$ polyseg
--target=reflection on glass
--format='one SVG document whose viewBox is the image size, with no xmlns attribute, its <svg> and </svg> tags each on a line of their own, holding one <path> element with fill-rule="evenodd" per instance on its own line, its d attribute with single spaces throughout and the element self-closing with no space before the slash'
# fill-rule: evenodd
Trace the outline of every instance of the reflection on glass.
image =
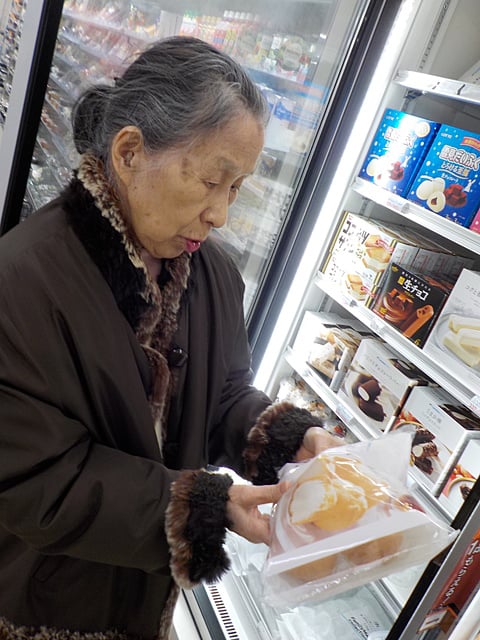
<svg viewBox="0 0 480 640">
<path fill-rule="evenodd" d="M 0 4 L 0 132 L 2 131 L 8 108 L 9 99 L 11 91 L 13 75 L 15 68 L 19 44 L 23 23 L 24 13 L 26 6 L 26 0 L 7 0 Z"/>
<path fill-rule="evenodd" d="M 290 205 L 311 151 L 336 73 L 341 63 L 343 43 L 363 1 L 318 0 L 309 2 L 285 0 L 242 0 L 241 9 L 231 0 L 194 0 L 182 2 L 173 0 L 66 0 L 56 45 L 30 176 L 28 191 L 31 210 L 48 201 L 67 181 L 78 160 L 70 135 L 70 114 L 73 101 L 83 89 L 93 83 L 109 83 L 140 50 L 156 39 L 174 34 L 199 37 L 231 55 L 243 64 L 264 95 L 269 107 L 265 146 L 254 175 L 245 181 L 237 200 L 231 208 L 228 223 L 214 234 L 227 248 L 240 269 L 246 283 L 245 310 L 247 315 L 267 268 L 275 245 L 290 211 Z"/>
</svg>

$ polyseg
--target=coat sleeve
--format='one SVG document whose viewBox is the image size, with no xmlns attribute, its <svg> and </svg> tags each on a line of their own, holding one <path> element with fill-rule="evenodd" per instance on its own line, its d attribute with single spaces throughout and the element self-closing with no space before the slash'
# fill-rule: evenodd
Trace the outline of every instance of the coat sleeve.
<svg viewBox="0 0 480 640">
<path fill-rule="evenodd" d="M 213 454 L 211 462 L 231 468 L 256 484 L 276 483 L 278 479 L 277 473 L 282 466 L 293 459 L 307 429 L 312 426 L 322 426 L 321 422 L 307 411 L 300 409 L 289 403 L 272 404 L 272 400 L 252 385 L 251 357 L 243 314 L 243 280 L 234 266 L 228 272 L 229 279 L 228 294 L 229 301 L 228 310 L 224 311 L 228 319 L 215 318 L 215 326 L 227 328 L 223 333 L 225 359 L 228 363 L 222 390 L 215 417 L 215 426 L 212 432 L 210 449 Z M 225 268 L 217 270 L 226 278 Z"/>
</svg>

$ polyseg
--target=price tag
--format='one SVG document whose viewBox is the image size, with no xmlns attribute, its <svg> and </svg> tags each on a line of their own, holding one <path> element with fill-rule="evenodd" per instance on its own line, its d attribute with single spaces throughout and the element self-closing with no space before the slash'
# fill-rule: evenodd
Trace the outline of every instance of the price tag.
<svg viewBox="0 0 480 640">
<path fill-rule="evenodd" d="M 386 201 L 386 206 L 392 210 L 401 213 L 404 206 L 404 200 L 394 196 L 389 196 Z"/>
<path fill-rule="evenodd" d="M 343 306 L 348 307 L 352 307 L 356 305 L 356 300 L 350 296 L 347 295 L 342 293 L 339 297 L 339 301 Z"/>
<path fill-rule="evenodd" d="M 470 400 L 468 405 L 469 409 L 475 413 L 476 415 L 480 417 L 480 396 L 478 395 L 474 395 Z"/>
<path fill-rule="evenodd" d="M 349 422 L 353 420 L 353 415 L 347 407 L 343 404 L 339 403 L 335 409 L 335 412 L 340 419 L 348 425 Z"/>
<path fill-rule="evenodd" d="M 374 317 L 370 320 L 369 326 L 372 331 L 378 335 L 382 335 L 382 333 L 384 333 L 385 326 L 384 325 L 381 321 Z"/>
</svg>

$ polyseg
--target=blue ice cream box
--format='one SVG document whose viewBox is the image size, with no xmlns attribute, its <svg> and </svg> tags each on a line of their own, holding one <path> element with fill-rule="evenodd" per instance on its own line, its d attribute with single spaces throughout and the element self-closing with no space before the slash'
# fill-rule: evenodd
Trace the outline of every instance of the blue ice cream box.
<svg viewBox="0 0 480 640">
<path fill-rule="evenodd" d="M 440 125 L 436 122 L 391 109 L 387 109 L 379 126 L 359 174 L 360 178 L 364 179 L 403 197 L 407 195 L 412 181 L 418 168 L 422 163 Z"/>
<path fill-rule="evenodd" d="M 480 135 L 448 125 L 442 125 L 428 153 L 413 182 L 407 198 L 429 210 L 463 226 L 468 227 L 472 221 L 480 204 Z"/>
</svg>

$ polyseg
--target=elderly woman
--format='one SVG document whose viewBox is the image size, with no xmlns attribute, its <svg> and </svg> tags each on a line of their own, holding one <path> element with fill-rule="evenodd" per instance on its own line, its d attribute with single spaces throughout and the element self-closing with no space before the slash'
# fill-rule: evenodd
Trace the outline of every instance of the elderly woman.
<svg viewBox="0 0 480 640">
<path fill-rule="evenodd" d="M 0 639 L 167 638 L 178 588 L 218 579 L 230 565 L 223 547 L 226 527 L 254 542 L 269 542 L 268 518 L 261 517 L 257 505 L 278 500 L 285 487 L 277 485 L 277 470 L 287 461 L 308 457 L 335 442 L 309 413 L 287 404 L 272 406 L 269 398 L 251 386 L 250 361 L 242 310 L 243 285 L 239 273 L 219 246 L 207 238 L 212 228 L 222 226 L 245 177 L 252 173 L 263 144 L 265 106 L 258 90 L 235 61 L 197 39 L 173 38 L 159 42 L 140 55 L 112 87 L 102 86 L 86 91 L 73 113 L 74 138 L 82 161 L 63 194 L 0 240 L 0 593 Z M 229 474 L 208 472 L 208 464 L 220 462 L 251 480 L 252 484 L 234 484 Z"/>
</svg>

